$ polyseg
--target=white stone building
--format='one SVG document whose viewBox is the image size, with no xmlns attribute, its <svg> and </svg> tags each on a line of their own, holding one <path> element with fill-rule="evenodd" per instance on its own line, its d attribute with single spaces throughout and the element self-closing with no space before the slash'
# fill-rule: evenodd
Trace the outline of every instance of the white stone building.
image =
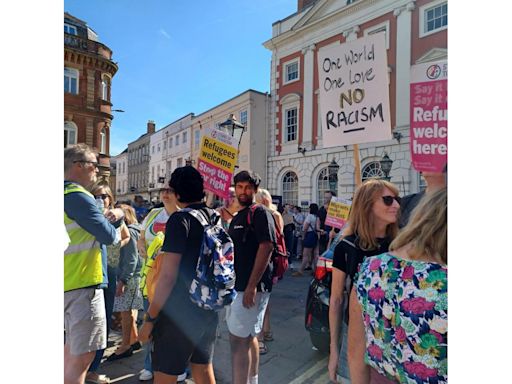
<svg viewBox="0 0 512 384">
<path fill-rule="evenodd" d="M 168 182 L 170 175 L 174 169 L 185 165 L 186 161 L 190 160 L 191 142 L 191 120 L 194 115 L 190 113 L 159 130 L 150 136 L 149 187 L 150 198 L 152 201 L 158 198 L 158 190 Z"/>
<path fill-rule="evenodd" d="M 238 121 L 245 125 L 245 129 L 240 142 L 239 151 L 238 167 L 235 171 L 251 169 L 260 175 L 262 179 L 262 186 L 266 186 L 267 174 L 267 153 L 268 147 L 266 144 L 269 119 L 270 105 L 270 96 L 266 93 L 261 92 L 250 89 L 194 117 L 192 121 L 192 131 L 193 139 L 191 151 L 191 155 L 195 165 L 199 154 L 200 138 L 201 132 L 205 129 L 215 127 L 227 120 L 232 113 Z"/>
<path fill-rule="evenodd" d="M 391 123 L 394 139 L 386 141 L 360 145 L 360 161 L 363 181 L 368 176 L 383 176 L 379 161 L 386 152 L 393 161 L 391 180 L 399 187 L 402 194 L 418 191 L 421 186 L 420 176 L 411 166 L 409 150 L 409 89 L 411 65 L 447 58 L 447 1 L 439 0 L 318 0 L 314 1 L 298 0 L 298 12 L 272 24 L 272 38 L 264 43 L 265 47 L 272 51 L 271 72 L 271 93 L 272 99 L 268 146 L 268 186 L 271 194 L 284 196 L 282 201 L 303 206 L 313 202 L 322 203 L 323 192 L 329 189 L 327 166 L 334 159 L 339 165 L 337 191 L 340 196 L 350 197 L 355 189 L 353 145 L 324 148 L 319 117 L 319 95 L 317 53 L 320 48 L 333 44 L 340 44 L 369 34 L 384 33 L 388 55 Z"/>
<path fill-rule="evenodd" d="M 129 192 L 128 187 L 128 158 L 127 154 L 129 149 L 126 149 L 118 155 L 113 158 L 113 161 L 115 164 L 116 169 L 115 190 L 113 191 L 115 195 L 117 200 L 126 200 L 126 196 Z"/>
</svg>

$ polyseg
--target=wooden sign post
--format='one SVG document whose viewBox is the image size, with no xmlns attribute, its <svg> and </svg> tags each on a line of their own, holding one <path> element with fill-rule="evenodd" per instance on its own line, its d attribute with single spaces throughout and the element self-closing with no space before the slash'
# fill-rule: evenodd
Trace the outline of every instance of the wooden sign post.
<svg viewBox="0 0 512 384">
<path fill-rule="evenodd" d="M 355 182 L 356 188 L 360 186 L 362 183 L 361 167 L 360 163 L 359 154 L 359 145 L 354 143 L 353 148 L 353 154 L 355 171 Z"/>
</svg>

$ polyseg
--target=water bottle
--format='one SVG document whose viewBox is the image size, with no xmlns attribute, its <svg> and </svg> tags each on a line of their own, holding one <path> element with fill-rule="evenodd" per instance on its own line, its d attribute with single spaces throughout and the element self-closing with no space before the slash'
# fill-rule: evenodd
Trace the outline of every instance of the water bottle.
<svg viewBox="0 0 512 384">
<path fill-rule="evenodd" d="M 104 203 L 102 199 L 101 198 L 97 198 L 95 199 L 96 201 L 96 205 L 100 212 L 103 214 L 104 210 Z"/>
</svg>

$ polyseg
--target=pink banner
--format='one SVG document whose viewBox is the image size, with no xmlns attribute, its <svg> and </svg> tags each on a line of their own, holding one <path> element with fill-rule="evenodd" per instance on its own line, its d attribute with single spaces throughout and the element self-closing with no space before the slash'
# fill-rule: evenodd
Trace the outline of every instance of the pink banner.
<svg viewBox="0 0 512 384">
<path fill-rule="evenodd" d="M 231 186 L 232 178 L 232 174 L 222 169 L 204 161 L 201 159 L 199 159 L 197 168 L 199 172 L 203 176 L 204 182 L 204 188 L 223 198 L 229 198 L 229 187 Z"/>
<path fill-rule="evenodd" d="M 327 216 L 326 218 L 325 225 L 336 228 L 342 229 L 345 224 L 346 224 L 347 220 L 345 219 L 338 218 L 332 217 Z"/>
<path fill-rule="evenodd" d="M 448 113 L 447 104 L 447 63 L 440 62 L 420 65 L 413 67 L 410 89 L 411 104 L 410 109 L 410 146 L 412 165 L 418 171 L 441 173 L 446 166 L 448 149 L 447 140 L 448 133 L 447 128 Z"/>
</svg>

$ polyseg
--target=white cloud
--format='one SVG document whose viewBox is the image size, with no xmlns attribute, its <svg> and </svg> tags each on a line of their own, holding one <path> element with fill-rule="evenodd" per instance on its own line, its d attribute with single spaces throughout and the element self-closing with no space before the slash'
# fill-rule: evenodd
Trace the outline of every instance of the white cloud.
<svg viewBox="0 0 512 384">
<path fill-rule="evenodd" d="M 166 38 L 170 40 L 171 38 L 169 34 L 162 28 L 161 28 L 159 32 L 160 32 L 160 34 L 164 36 Z"/>
</svg>

